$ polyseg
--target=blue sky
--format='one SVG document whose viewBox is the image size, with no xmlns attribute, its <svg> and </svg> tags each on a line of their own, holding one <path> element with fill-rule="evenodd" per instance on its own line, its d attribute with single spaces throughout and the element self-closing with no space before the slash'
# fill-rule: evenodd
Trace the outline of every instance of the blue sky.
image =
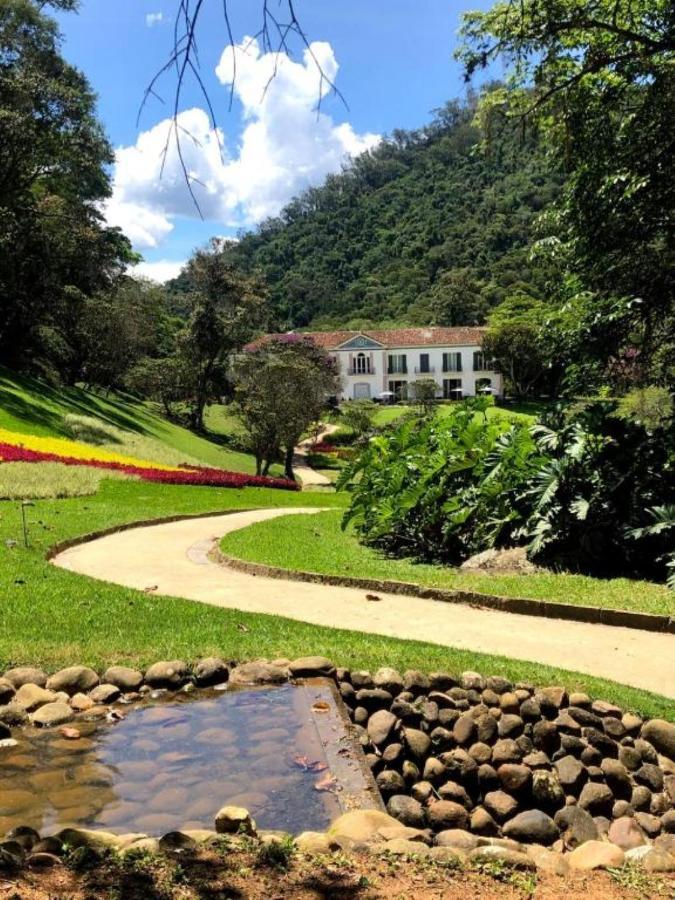
<svg viewBox="0 0 675 900">
<path fill-rule="evenodd" d="M 442 0 L 296 0 L 296 10 L 326 71 L 336 72 L 335 81 L 347 100 L 348 109 L 334 96 L 325 97 L 319 121 L 313 108 L 318 96 L 318 75 L 311 60 L 303 60 L 300 47 L 261 100 L 272 62 L 257 47 L 242 42 L 259 28 L 259 0 L 230 0 L 233 32 L 240 49 L 228 51 L 220 0 L 206 0 L 198 36 L 201 71 L 216 112 L 225 161 L 221 161 L 217 140 L 210 130 L 203 100 L 194 84 L 187 87 L 181 101 L 181 127 L 195 139 L 184 138 L 185 152 L 206 221 L 199 221 L 181 175 L 173 144 L 161 179 L 159 171 L 175 81 L 168 77 L 159 88 L 166 104 L 151 99 L 137 128 L 136 117 L 145 86 L 170 53 L 176 0 L 82 0 L 80 13 L 60 16 L 66 57 L 84 70 L 99 97 L 99 112 L 117 154 L 114 176 L 115 191 L 107 212 L 110 221 L 123 227 L 147 262 L 144 272 L 159 278 L 175 273 L 176 267 L 212 235 L 231 235 L 273 213 L 304 186 L 320 183 L 329 171 L 338 171 L 347 154 L 358 153 L 395 128 L 414 128 L 427 122 L 431 110 L 465 91 L 460 68 L 451 56 L 462 9 L 487 8 L 486 0 L 458 4 Z M 237 61 L 236 99 L 232 111 L 227 111 L 233 55 Z"/>
</svg>

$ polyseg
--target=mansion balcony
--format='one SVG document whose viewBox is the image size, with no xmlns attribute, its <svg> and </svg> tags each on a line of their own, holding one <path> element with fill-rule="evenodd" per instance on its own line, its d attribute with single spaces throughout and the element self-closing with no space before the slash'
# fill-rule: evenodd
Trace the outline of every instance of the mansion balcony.
<svg viewBox="0 0 675 900">
<path fill-rule="evenodd" d="M 434 366 L 429 366 L 425 368 L 422 368 L 418 366 L 414 366 L 414 374 L 427 375 L 433 375 L 436 371 Z"/>
<path fill-rule="evenodd" d="M 374 366 L 367 366 L 363 367 L 349 366 L 346 373 L 350 376 L 368 376 L 376 374 L 376 370 Z"/>
</svg>

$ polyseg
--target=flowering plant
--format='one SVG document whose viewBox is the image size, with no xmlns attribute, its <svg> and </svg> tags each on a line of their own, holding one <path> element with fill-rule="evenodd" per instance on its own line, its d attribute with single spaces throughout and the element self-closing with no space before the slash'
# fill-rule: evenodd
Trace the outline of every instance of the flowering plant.
<svg viewBox="0 0 675 900">
<path fill-rule="evenodd" d="M 57 462 L 65 465 L 88 466 L 116 471 L 148 481 L 170 484 L 240 488 L 250 486 L 294 490 L 299 489 L 295 482 L 285 479 L 239 473 L 214 468 L 193 466 L 187 467 L 173 467 L 135 460 L 129 457 L 103 451 L 106 458 L 102 458 L 98 451 L 93 451 L 89 459 L 84 456 L 63 455 L 43 449 L 33 449 L 19 443 L 10 443 L 5 440 L 8 435 L 17 438 L 41 441 L 45 445 L 49 445 L 51 439 L 20 435 L 0 430 L 0 462 Z M 87 449 L 73 442 L 54 439 L 53 444 L 69 444 L 82 450 Z"/>
</svg>

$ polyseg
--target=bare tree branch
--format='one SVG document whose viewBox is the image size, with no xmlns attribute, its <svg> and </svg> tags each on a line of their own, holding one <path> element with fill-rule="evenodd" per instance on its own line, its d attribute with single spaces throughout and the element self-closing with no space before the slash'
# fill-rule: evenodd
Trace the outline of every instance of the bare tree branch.
<svg viewBox="0 0 675 900">
<path fill-rule="evenodd" d="M 165 103 L 159 91 L 159 84 L 173 69 L 175 76 L 171 121 L 162 153 L 161 173 L 163 173 L 170 148 L 175 146 L 182 172 L 194 205 L 199 215 L 204 217 L 192 186 L 197 180 L 188 171 L 181 139 L 189 133 L 179 125 L 180 101 L 189 76 L 193 78 L 206 104 L 212 129 L 216 134 L 222 160 L 223 153 L 215 110 L 200 71 L 197 36 L 201 16 L 208 0 L 176 0 L 172 46 L 166 61 L 151 79 L 144 92 L 137 116 L 137 127 L 150 97 Z M 271 10 L 270 0 L 259 0 L 261 24 L 251 41 L 258 39 L 264 52 L 275 56 L 271 74 L 264 88 L 261 100 L 265 97 L 270 86 L 277 75 L 283 56 L 292 57 L 291 38 L 295 40 L 304 50 L 316 68 L 318 81 L 317 117 L 320 113 L 322 101 L 327 88 L 348 108 L 346 100 L 322 66 L 296 13 L 293 0 L 277 0 L 280 12 Z M 237 59 L 235 34 L 230 13 L 230 0 L 221 0 L 222 15 L 228 43 L 232 48 L 232 80 L 230 84 L 228 109 L 232 109 L 237 71 Z"/>
</svg>

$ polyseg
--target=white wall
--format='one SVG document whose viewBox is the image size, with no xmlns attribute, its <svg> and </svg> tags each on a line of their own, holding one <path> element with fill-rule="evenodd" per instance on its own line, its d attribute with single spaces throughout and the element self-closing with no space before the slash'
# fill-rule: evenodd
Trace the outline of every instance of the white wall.
<svg viewBox="0 0 675 900">
<path fill-rule="evenodd" d="M 352 365 L 356 359 L 357 351 L 343 350 L 331 351 L 339 362 L 343 385 L 342 399 L 355 399 L 355 384 L 365 384 L 369 385 L 371 398 L 376 397 L 380 392 L 388 390 L 390 380 L 404 381 L 410 383 L 421 379 L 434 378 L 438 386 L 437 396 L 443 397 L 443 379 L 461 379 L 464 396 L 475 395 L 477 379 L 489 378 L 493 389 L 500 395 L 504 392 L 501 374 L 493 371 L 473 372 L 473 353 L 480 350 L 480 345 L 466 347 L 442 347 L 388 348 L 384 350 L 364 351 L 367 358 L 371 359 L 372 374 L 348 374 L 351 359 Z M 445 352 L 456 353 L 460 352 L 462 357 L 462 372 L 443 372 L 443 356 Z M 388 354 L 405 355 L 407 362 L 407 374 L 388 374 Z M 420 354 L 429 354 L 429 365 L 431 370 L 428 374 L 414 371 L 420 368 Z"/>
</svg>

